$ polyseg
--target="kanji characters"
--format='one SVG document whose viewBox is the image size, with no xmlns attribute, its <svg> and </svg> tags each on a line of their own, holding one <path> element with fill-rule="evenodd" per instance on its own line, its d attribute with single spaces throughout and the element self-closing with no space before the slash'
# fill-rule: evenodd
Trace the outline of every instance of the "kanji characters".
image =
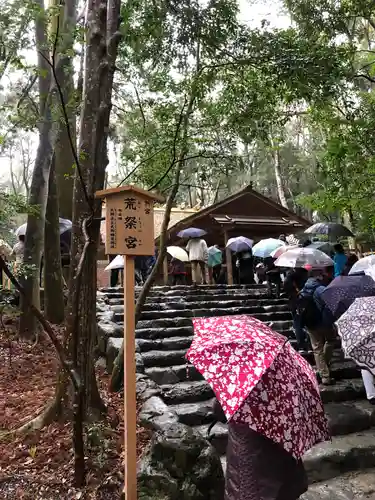
<svg viewBox="0 0 375 500">
<path fill-rule="evenodd" d="M 137 220 L 135 216 L 126 216 L 124 219 L 124 224 L 126 229 L 131 230 L 133 230 L 137 228 Z"/>
<path fill-rule="evenodd" d="M 136 203 L 136 199 L 131 197 L 124 199 L 124 208 L 127 210 L 137 210 Z"/>
<path fill-rule="evenodd" d="M 132 236 L 129 236 L 124 239 L 125 243 L 128 249 L 135 249 L 137 246 L 137 238 Z"/>
</svg>

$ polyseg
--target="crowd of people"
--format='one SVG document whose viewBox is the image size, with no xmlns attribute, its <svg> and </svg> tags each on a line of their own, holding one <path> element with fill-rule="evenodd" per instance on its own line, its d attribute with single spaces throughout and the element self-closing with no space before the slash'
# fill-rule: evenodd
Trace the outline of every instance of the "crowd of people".
<svg viewBox="0 0 375 500">
<path fill-rule="evenodd" d="M 278 298 L 283 294 L 288 298 L 293 318 L 293 327 L 296 337 L 298 350 L 302 353 L 312 352 L 321 381 L 325 385 L 330 385 L 335 382 L 330 373 L 330 365 L 337 335 L 335 327 L 335 318 L 322 300 L 322 293 L 335 277 L 348 275 L 351 268 L 359 258 L 354 254 L 346 254 L 342 245 L 338 243 L 333 246 L 332 257 L 334 265 L 323 269 L 310 269 L 306 268 L 284 269 L 275 266 L 275 258 L 269 257 L 262 259 L 253 256 L 251 248 L 241 252 L 232 253 L 232 266 L 234 283 L 241 284 L 267 283 L 271 294 Z M 216 252 L 211 255 L 205 240 L 201 237 L 189 239 L 186 246 L 191 266 L 192 284 L 212 282 L 216 284 L 225 284 L 227 280 L 226 266 L 223 266 L 225 252 L 215 244 Z M 185 284 L 187 279 L 187 269 L 185 263 L 175 258 L 171 260 L 169 271 L 172 279 L 172 284 Z M 368 399 L 375 405 L 375 388 L 371 374 L 364 372 L 363 377 Z M 299 246 L 306 247 L 311 244 L 311 240 L 306 240 Z M 285 235 L 280 235 L 279 239 L 285 242 Z"/>
<path fill-rule="evenodd" d="M 218 245 L 208 248 L 206 241 L 201 237 L 189 239 L 186 245 L 186 250 L 188 254 L 191 268 L 191 280 L 192 284 L 206 284 L 209 282 L 215 284 L 228 284 L 228 272 L 225 249 Z M 234 283 L 244 285 L 265 282 L 269 284 L 270 291 L 274 289 L 277 296 L 279 296 L 281 291 L 282 281 L 280 269 L 275 267 L 274 263 L 275 259 L 268 257 L 263 259 L 253 256 L 251 248 L 240 251 L 231 253 L 232 257 L 232 270 Z M 189 273 L 185 262 L 172 257 L 169 267 L 169 274 L 172 285 L 183 284 L 187 284 Z M 280 235 L 279 239 L 285 242 L 285 235 Z"/>
</svg>

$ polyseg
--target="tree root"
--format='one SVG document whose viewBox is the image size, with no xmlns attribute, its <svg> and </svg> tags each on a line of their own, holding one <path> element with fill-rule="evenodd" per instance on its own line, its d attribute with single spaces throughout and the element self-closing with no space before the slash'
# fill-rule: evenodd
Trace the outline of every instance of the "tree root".
<svg viewBox="0 0 375 500">
<path fill-rule="evenodd" d="M 20 435 L 25 434 L 39 430 L 55 421 L 57 417 L 58 413 L 58 403 L 55 399 L 49 404 L 35 417 L 19 427 L 8 432 L 3 433 L 0 438 L 0 440 L 6 437 L 14 435 Z"/>
</svg>

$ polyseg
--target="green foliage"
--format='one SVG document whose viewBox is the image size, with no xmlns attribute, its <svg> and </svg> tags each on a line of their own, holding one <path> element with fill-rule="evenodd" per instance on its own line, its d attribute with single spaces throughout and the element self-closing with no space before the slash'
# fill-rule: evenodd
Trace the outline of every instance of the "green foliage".
<svg viewBox="0 0 375 500">
<path fill-rule="evenodd" d="M 14 237 L 11 232 L 12 229 L 14 229 L 14 217 L 18 214 L 27 213 L 28 209 L 26 201 L 24 197 L 20 195 L 16 195 L 3 193 L 0 193 L 0 238 L 11 244 L 14 242 Z"/>
</svg>

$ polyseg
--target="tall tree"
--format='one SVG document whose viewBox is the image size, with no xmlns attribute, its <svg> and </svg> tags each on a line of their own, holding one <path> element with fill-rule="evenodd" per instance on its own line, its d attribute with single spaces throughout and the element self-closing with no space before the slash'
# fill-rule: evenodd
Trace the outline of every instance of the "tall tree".
<svg viewBox="0 0 375 500">
<path fill-rule="evenodd" d="M 96 273 L 98 248 L 100 240 L 101 203 L 95 199 L 95 191 L 103 189 L 106 167 L 108 163 L 107 144 L 112 98 L 112 90 L 118 46 L 121 38 L 120 28 L 120 0 L 88 0 L 87 8 L 84 80 L 78 154 L 75 155 L 76 167 L 74 184 L 72 244 L 71 253 L 71 279 L 69 293 L 68 337 L 70 341 L 72 358 L 77 367 L 84 389 L 81 401 L 84 417 L 96 417 L 103 409 L 96 383 L 94 369 L 94 349 L 97 337 L 96 312 L 96 302 L 97 278 Z"/>
<path fill-rule="evenodd" d="M 28 302 L 32 303 L 40 309 L 40 301 L 39 278 L 44 236 L 45 216 L 48 192 L 48 181 L 54 146 L 53 141 L 52 99 L 51 86 L 51 68 L 49 62 L 50 54 L 48 40 L 48 25 L 43 0 L 36 0 L 35 36 L 38 61 L 39 105 L 39 142 L 30 189 L 29 204 L 33 207 L 33 211 L 28 214 L 24 254 L 24 264 L 27 277 L 23 282 Z M 36 325 L 35 320 L 23 299 L 19 331 L 21 336 L 34 336 Z"/>
</svg>

